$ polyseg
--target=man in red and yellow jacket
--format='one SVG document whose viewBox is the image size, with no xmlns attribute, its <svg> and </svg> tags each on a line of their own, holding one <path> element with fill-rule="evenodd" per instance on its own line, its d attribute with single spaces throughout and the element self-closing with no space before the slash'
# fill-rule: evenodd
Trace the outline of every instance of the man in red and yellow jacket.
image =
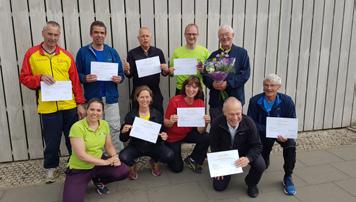
<svg viewBox="0 0 356 202">
<path fill-rule="evenodd" d="M 68 135 L 72 124 L 78 120 L 78 116 L 85 116 L 85 111 L 83 105 L 85 101 L 73 57 L 69 52 L 58 46 L 58 41 L 60 37 L 60 25 L 56 22 L 50 21 L 43 27 L 42 34 L 44 40 L 42 43 L 31 48 L 27 51 L 23 61 L 20 77 L 21 83 L 30 89 L 35 90 L 38 98 L 38 112 L 41 118 L 42 132 L 45 143 L 44 156 L 44 168 L 47 169 L 47 183 L 54 182 L 54 173 L 59 164 L 59 151 L 62 133 L 64 133 L 66 145 L 69 153 L 71 153 L 71 148 Z M 71 81 L 72 87 L 72 99 L 68 100 L 54 101 L 42 101 L 41 82 L 51 86 L 57 81 Z"/>
</svg>

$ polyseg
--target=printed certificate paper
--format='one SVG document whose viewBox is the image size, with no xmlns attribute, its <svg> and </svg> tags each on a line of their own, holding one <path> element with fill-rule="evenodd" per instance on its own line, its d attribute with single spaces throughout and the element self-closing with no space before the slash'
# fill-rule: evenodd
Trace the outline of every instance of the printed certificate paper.
<svg viewBox="0 0 356 202">
<path fill-rule="evenodd" d="M 137 69 L 138 76 L 139 78 L 147 76 L 156 74 L 161 72 L 159 56 L 155 56 L 155 57 L 148 58 L 135 61 Z"/>
<path fill-rule="evenodd" d="M 72 85 L 71 81 L 57 81 L 53 84 L 52 85 L 48 85 L 44 82 L 42 80 L 40 84 L 41 86 L 41 94 L 42 100 L 43 102 L 48 101 L 55 101 L 70 100 L 73 98 L 72 91 Z"/>
<path fill-rule="evenodd" d="M 178 127 L 205 127 L 205 119 L 204 121 L 205 109 L 203 108 L 198 108 L 192 107 L 194 108 L 177 108 L 178 121 L 177 124 Z"/>
<path fill-rule="evenodd" d="M 91 62 L 91 74 L 95 74 L 97 76 L 97 80 L 100 81 L 112 81 L 112 77 L 118 75 L 118 63 L 100 62 Z"/>
<path fill-rule="evenodd" d="M 242 168 L 235 165 L 235 161 L 239 159 L 239 157 L 238 150 L 231 150 L 227 151 L 217 152 L 207 154 L 209 170 L 210 172 L 210 176 L 213 177 L 223 176 L 235 174 L 243 172 Z"/>
<path fill-rule="evenodd" d="M 267 117 L 266 126 L 266 137 L 275 138 L 279 135 L 281 135 L 287 138 L 295 139 L 297 138 L 298 126 L 298 119 L 294 118 L 283 118 L 271 117 Z"/>
<path fill-rule="evenodd" d="M 131 129 L 130 136 L 138 138 L 149 142 L 156 143 L 161 128 L 161 124 L 160 124 L 150 121 L 145 120 L 138 117 L 135 117 L 135 119 Z"/>
<path fill-rule="evenodd" d="M 195 58 L 184 58 L 180 59 L 174 59 L 174 75 L 194 75 L 197 73 L 197 69 L 196 67 L 197 63 L 197 59 Z"/>
</svg>

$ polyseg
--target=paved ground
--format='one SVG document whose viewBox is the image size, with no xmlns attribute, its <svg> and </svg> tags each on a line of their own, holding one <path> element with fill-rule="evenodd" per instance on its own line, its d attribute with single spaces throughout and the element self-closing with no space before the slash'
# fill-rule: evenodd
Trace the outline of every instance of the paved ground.
<svg viewBox="0 0 356 202">
<path fill-rule="evenodd" d="M 242 181 L 246 173 L 234 176 L 230 185 L 226 191 L 222 192 L 215 192 L 212 188 L 207 165 L 205 165 L 203 174 L 196 174 L 187 168 L 180 174 L 175 174 L 168 171 L 163 167 L 163 174 L 159 177 L 153 177 L 150 173 L 148 169 L 143 169 L 140 173 L 139 179 L 135 181 L 126 180 L 108 185 L 111 191 L 110 195 L 100 196 L 97 195 L 92 185 L 88 188 L 86 201 L 129 202 L 168 202 L 182 201 L 186 202 L 213 201 L 225 202 L 236 201 L 240 202 L 249 201 L 262 201 L 266 202 L 271 201 L 275 202 L 282 201 L 325 202 L 356 202 L 356 144 L 342 145 L 326 148 L 302 151 L 298 150 L 297 155 L 297 162 L 294 176 L 294 180 L 297 187 L 297 195 L 293 197 L 283 195 L 281 181 L 283 176 L 282 163 L 282 156 L 280 152 L 273 153 L 270 168 L 265 172 L 259 185 L 260 193 L 259 197 L 255 199 L 250 199 L 246 194 L 246 187 Z M 63 181 L 48 185 L 43 184 L 37 185 L 31 185 L 14 188 L 0 188 L 0 202 L 57 202 L 61 201 Z"/>
</svg>

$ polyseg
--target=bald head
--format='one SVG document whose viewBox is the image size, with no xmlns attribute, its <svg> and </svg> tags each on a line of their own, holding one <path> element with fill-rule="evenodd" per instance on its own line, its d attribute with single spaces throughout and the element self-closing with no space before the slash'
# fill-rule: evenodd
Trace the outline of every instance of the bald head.
<svg viewBox="0 0 356 202">
<path fill-rule="evenodd" d="M 142 27 L 139 29 L 138 36 L 139 37 L 137 37 L 141 47 L 146 51 L 150 48 L 151 44 L 151 38 L 152 34 L 149 28 L 147 27 Z"/>
<path fill-rule="evenodd" d="M 226 99 L 223 105 L 223 110 L 224 116 L 225 116 L 227 121 L 230 126 L 234 127 L 238 126 L 242 118 L 242 105 L 240 101 L 234 97 L 230 97 Z"/>
</svg>

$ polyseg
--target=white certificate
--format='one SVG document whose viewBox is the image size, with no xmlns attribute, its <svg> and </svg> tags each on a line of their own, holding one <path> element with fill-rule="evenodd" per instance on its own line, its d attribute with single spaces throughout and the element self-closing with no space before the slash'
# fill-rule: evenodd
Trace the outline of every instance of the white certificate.
<svg viewBox="0 0 356 202">
<path fill-rule="evenodd" d="M 174 59 L 174 75 L 195 75 L 197 72 L 197 67 L 196 69 L 197 63 L 197 59 L 195 58 L 184 58 L 180 59 Z"/>
<path fill-rule="evenodd" d="M 242 168 L 235 165 L 235 161 L 239 159 L 239 157 L 238 150 L 230 150 L 228 151 L 216 152 L 207 154 L 208 164 L 209 169 L 210 173 L 210 176 L 213 177 L 223 176 L 235 174 L 243 172 Z"/>
<path fill-rule="evenodd" d="M 177 126 L 180 127 L 205 127 L 205 119 L 204 121 L 205 110 L 203 107 L 195 108 L 197 107 L 193 107 L 191 108 L 177 108 L 177 113 L 178 117 Z"/>
<path fill-rule="evenodd" d="M 161 124 L 160 124 L 137 117 L 135 117 L 130 134 L 130 136 L 138 138 L 149 142 L 156 143 L 157 141 L 158 136 L 160 132 L 161 126 Z"/>
<path fill-rule="evenodd" d="M 298 126 L 298 119 L 294 118 L 283 118 L 271 117 L 267 117 L 266 126 L 266 137 L 275 138 L 280 135 L 284 136 L 286 138 L 296 139 L 297 138 Z"/>
<path fill-rule="evenodd" d="M 138 76 L 139 78 L 147 76 L 156 74 L 161 72 L 159 56 L 155 56 L 155 57 L 148 58 L 135 61 L 137 69 Z"/>
<path fill-rule="evenodd" d="M 73 98 L 72 91 L 72 85 L 71 81 L 57 81 L 53 84 L 52 85 L 48 85 L 44 82 L 42 81 L 40 82 L 41 88 L 41 94 L 42 100 L 43 102 L 48 101 L 55 101 L 70 100 Z"/>
<path fill-rule="evenodd" d="M 100 62 L 91 62 L 91 74 L 93 74 L 97 76 L 97 80 L 100 81 L 112 81 L 112 77 L 118 75 L 118 63 Z"/>
</svg>

